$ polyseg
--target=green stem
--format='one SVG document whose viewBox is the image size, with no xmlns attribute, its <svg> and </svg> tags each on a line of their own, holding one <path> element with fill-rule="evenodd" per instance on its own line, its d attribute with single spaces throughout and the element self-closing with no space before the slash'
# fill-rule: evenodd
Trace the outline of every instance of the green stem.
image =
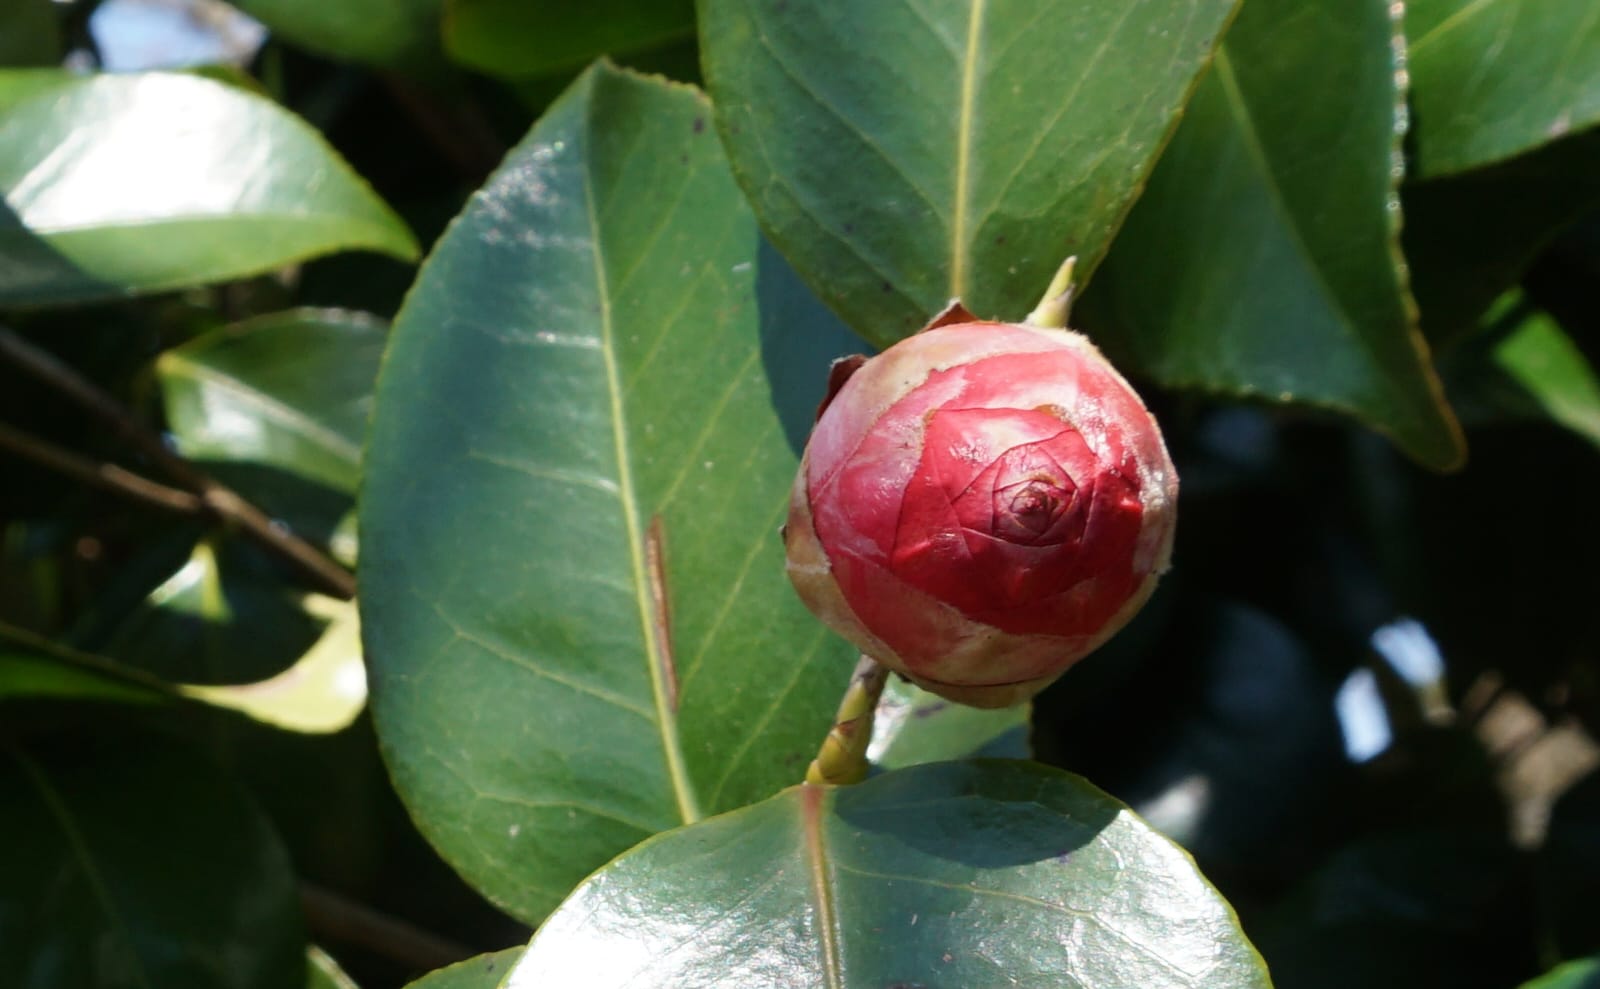
<svg viewBox="0 0 1600 989">
<path fill-rule="evenodd" d="M 854 670 L 850 685 L 842 700 L 833 725 L 807 771 L 806 782 L 812 784 L 843 785 L 857 783 L 865 779 L 868 771 L 867 749 L 871 739 L 875 711 L 887 681 L 889 670 L 864 654 Z"/>
<path fill-rule="evenodd" d="M 1037 306 L 1025 319 L 1026 324 L 1043 328 L 1066 329 L 1074 290 L 1072 281 L 1077 257 L 1071 256 L 1063 262 Z"/>
</svg>

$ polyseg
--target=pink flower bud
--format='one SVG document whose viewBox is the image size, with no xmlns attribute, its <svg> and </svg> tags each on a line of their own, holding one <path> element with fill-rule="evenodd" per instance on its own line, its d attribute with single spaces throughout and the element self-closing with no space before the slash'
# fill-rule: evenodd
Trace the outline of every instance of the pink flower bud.
<svg viewBox="0 0 1600 989">
<path fill-rule="evenodd" d="M 867 361 L 845 381 L 819 416 L 796 479 L 785 533 L 790 579 L 811 611 L 868 655 L 945 698 L 981 707 L 1004 707 L 1032 696 L 1121 628 L 1146 601 L 1170 559 L 1178 481 L 1157 425 L 1133 390 L 1085 337 L 1068 331 L 990 322 L 966 322 L 929 329 Z"/>
</svg>

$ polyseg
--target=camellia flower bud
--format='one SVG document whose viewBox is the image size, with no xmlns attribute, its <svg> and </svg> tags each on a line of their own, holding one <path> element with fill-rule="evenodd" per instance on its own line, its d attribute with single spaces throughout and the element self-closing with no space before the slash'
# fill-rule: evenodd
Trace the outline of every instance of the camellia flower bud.
<svg viewBox="0 0 1600 989">
<path fill-rule="evenodd" d="M 1085 337 L 1067 330 L 979 321 L 936 324 L 864 363 L 842 383 L 819 415 L 794 486 L 785 534 L 790 579 L 809 608 L 866 654 L 923 687 L 952 700 L 981 707 L 1001 707 L 1029 698 L 1120 629 L 1145 602 L 1168 564 L 1175 526 L 1177 478 L 1156 423 L 1132 389 Z"/>
</svg>

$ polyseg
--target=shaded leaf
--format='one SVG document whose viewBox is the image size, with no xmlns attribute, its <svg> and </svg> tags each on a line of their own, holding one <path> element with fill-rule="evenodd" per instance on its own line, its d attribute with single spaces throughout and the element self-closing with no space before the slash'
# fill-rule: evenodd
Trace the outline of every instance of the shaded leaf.
<svg viewBox="0 0 1600 989">
<path fill-rule="evenodd" d="M 452 58 L 475 69 L 511 78 L 538 76 L 580 66 L 603 54 L 626 55 L 694 36 L 694 0 L 591 0 L 584 4 L 532 4 L 517 0 L 447 0 L 443 27 L 445 48 Z"/>
<path fill-rule="evenodd" d="M 0 304 L 27 305 L 70 302 L 163 290 L 252 275 L 314 256 L 345 249 L 369 249 L 410 260 L 418 247 L 403 223 L 307 124 L 269 101 L 242 90 L 194 75 L 155 72 L 81 77 L 54 84 L 0 110 L 0 257 Z M 241 157 L 241 146 L 256 152 Z"/>
<path fill-rule="evenodd" d="M 74 637 L 74 645 L 168 679 L 206 683 L 247 683 L 281 673 L 319 639 L 327 621 L 303 608 L 300 595 L 285 586 L 257 555 L 253 547 L 208 538 L 201 540 L 173 571 L 131 608 L 120 611 L 112 609 Z"/>
<path fill-rule="evenodd" d="M 1402 196 L 1405 219 L 1402 240 L 1424 332 L 1431 344 L 1442 349 L 1469 335 L 1496 297 L 1514 286 L 1542 249 L 1589 209 L 1600 204 L 1600 130 L 1591 130 L 1513 159 L 1458 175 L 1403 185 Z"/>
<path fill-rule="evenodd" d="M 105 701 L 145 705 L 160 705 L 174 699 L 170 687 L 157 679 L 108 661 L 63 649 L 21 630 L 0 624 L 0 701 L 17 700 Z"/>
<path fill-rule="evenodd" d="M 407 985 L 407 989 L 498 989 L 507 973 L 526 949 L 518 947 L 481 955 L 435 971 Z"/>
<path fill-rule="evenodd" d="M 366 314 L 334 310 L 299 309 L 254 318 L 204 335 L 166 352 L 155 363 L 168 421 L 181 453 L 204 466 L 247 498 L 310 539 L 331 544 L 347 559 L 355 556 L 354 531 L 339 528 L 353 506 L 374 385 L 388 333 L 383 323 Z"/>
<path fill-rule="evenodd" d="M 267 25 L 276 37 L 334 59 L 356 61 L 375 66 L 431 69 L 439 59 L 439 23 L 444 0 L 340 0 L 331 3 L 320 0 L 236 0 L 234 5 Z"/>
<path fill-rule="evenodd" d="M 1023 704 L 1001 709 L 986 710 L 953 703 L 927 692 L 895 676 L 888 683 L 876 713 L 873 735 L 867 754 L 873 765 L 888 769 L 973 756 L 1025 758 L 1031 754 L 1028 739 L 1031 705 Z"/>
<path fill-rule="evenodd" d="M 1462 396 L 1463 413 L 1469 420 L 1547 419 L 1600 446 L 1600 378 L 1581 350 L 1548 313 L 1514 301 L 1496 322 L 1501 325 L 1492 343 L 1464 349 L 1451 368 L 1452 390 Z"/>
<path fill-rule="evenodd" d="M 599 66 L 582 76 L 475 197 L 430 258 L 397 323 L 379 387 L 362 502 L 363 620 L 377 726 L 395 783 L 425 835 L 468 880 L 519 918 L 538 920 L 586 873 L 650 834 L 764 797 L 802 776 L 845 686 L 855 654 L 810 618 L 787 585 L 778 533 L 795 467 L 761 366 L 756 231 L 708 126 L 708 106 L 693 90 Z"/>
<path fill-rule="evenodd" d="M 1390 436 L 1413 457 L 1437 469 L 1460 464 L 1465 447 L 1426 354 L 1397 261 L 1399 151 L 1396 134 L 1404 113 L 1395 87 L 1397 28 L 1381 0 L 1252 0 L 1234 25 L 1105 265 L 1083 299 L 1078 314 L 1115 358 L 1168 385 L 1312 404 L 1347 412 Z"/>
<path fill-rule="evenodd" d="M 1600 8 L 1588 0 L 1410 0 L 1405 4 L 1409 70 L 1415 116 L 1415 158 L 1419 173 L 1429 177 L 1480 167 L 1523 152 L 1600 122 Z"/>
<path fill-rule="evenodd" d="M 355 603 L 313 595 L 306 598 L 305 609 L 328 622 L 318 640 L 290 668 L 270 678 L 254 683 L 215 686 L 189 685 L 179 687 L 183 694 L 214 706 L 236 710 L 257 721 L 293 731 L 318 734 L 336 732 L 348 727 L 362 711 L 367 697 L 366 680 L 360 647 L 358 614 Z"/>
<path fill-rule="evenodd" d="M 0 864 L 7 881 L 0 897 L 0 983 L 19 989 L 67 986 L 123 987 L 182 986 L 197 989 L 277 989 L 305 981 L 306 949 L 289 859 L 267 823 L 238 787 L 198 758 L 153 736 L 53 739 L 35 745 L 9 744 L 0 750 L 0 827 L 5 837 Z"/>
<path fill-rule="evenodd" d="M 1269 987 L 1267 972 L 1226 904 L 1183 853 L 1119 804 L 1079 778 L 1037 764 L 992 761 L 921 766 L 889 773 L 852 787 L 796 787 L 760 804 L 662 836 L 620 858 L 586 882 L 541 929 L 504 985 L 509 989 L 675 987 L 691 985 L 894 986 L 1073 985 L 1083 987 Z"/>
<path fill-rule="evenodd" d="M 887 0 L 871 3 L 768 3 L 755 0 L 710 0 L 699 7 L 706 76 L 735 172 L 765 229 L 811 287 L 860 334 L 880 347 L 910 335 L 957 295 L 978 315 L 1020 318 L 1031 309 L 1065 255 L 1076 254 L 1084 274 L 1095 269 L 1235 6 L 1233 0 L 1100 0 L 1090 3 Z"/>
</svg>

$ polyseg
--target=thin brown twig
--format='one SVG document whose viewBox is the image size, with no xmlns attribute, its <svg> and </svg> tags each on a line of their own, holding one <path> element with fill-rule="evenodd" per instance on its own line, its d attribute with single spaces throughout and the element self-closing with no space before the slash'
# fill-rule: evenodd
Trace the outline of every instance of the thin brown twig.
<svg viewBox="0 0 1600 989">
<path fill-rule="evenodd" d="M 419 971 L 431 971 L 469 958 L 478 953 L 471 948 L 441 937 L 404 920 L 387 915 L 363 904 L 311 883 L 300 882 L 300 900 L 309 930 L 317 941 L 336 941 L 360 947 Z"/>
<path fill-rule="evenodd" d="M 185 515 L 202 515 L 207 513 L 206 505 L 197 495 L 150 480 L 114 464 L 96 461 L 0 422 L 0 446 L 22 457 L 87 483 L 122 494 L 148 505 Z"/>
<path fill-rule="evenodd" d="M 146 458 L 198 497 L 208 511 L 225 525 L 233 527 L 289 562 L 326 592 L 347 600 L 355 598 L 357 584 L 352 574 L 314 546 L 273 521 L 265 512 L 207 475 L 168 447 L 157 434 L 143 425 L 121 403 L 67 365 L 0 326 L 0 355 L 100 418 Z"/>
</svg>

